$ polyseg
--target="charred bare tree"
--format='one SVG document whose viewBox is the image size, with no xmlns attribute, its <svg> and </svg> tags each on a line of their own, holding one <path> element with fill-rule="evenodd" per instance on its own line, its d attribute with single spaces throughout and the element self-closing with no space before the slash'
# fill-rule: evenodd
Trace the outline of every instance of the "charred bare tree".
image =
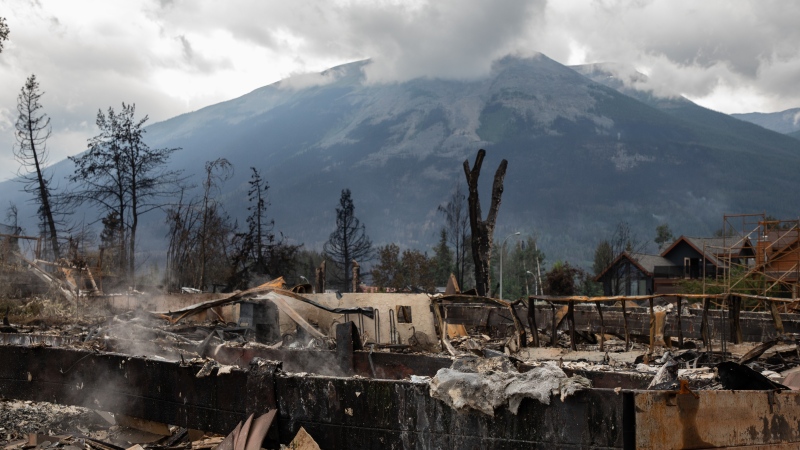
<svg viewBox="0 0 800 450">
<path fill-rule="evenodd" d="M 226 219 L 215 197 L 215 193 L 219 193 L 221 184 L 233 177 L 233 166 L 226 158 L 220 158 L 216 160 L 206 162 L 205 166 L 206 178 L 203 182 L 203 190 L 202 209 L 199 234 L 199 259 L 200 267 L 199 278 L 196 284 L 199 289 L 205 289 L 207 280 L 207 266 L 212 257 L 217 252 L 213 251 L 219 246 L 219 239 L 227 233 Z"/>
<path fill-rule="evenodd" d="M 118 113 L 109 107 L 107 115 L 99 110 L 96 121 L 100 134 L 90 139 L 87 151 L 79 156 L 69 158 L 75 165 L 75 170 L 69 179 L 75 186 L 70 200 L 78 204 L 87 202 L 100 208 L 106 215 L 114 213 L 119 221 L 121 258 L 124 262 L 125 277 L 130 282 L 134 282 L 136 240 L 140 216 L 164 206 L 164 199 L 176 193 L 180 178 L 180 171 L 168 170 L 167 164 L 171 154 L 180 148 L 151 149 L 144 140 L 146 117 L 135 119 L 135 105 L 122 103 L 122 108 Z"/>
<path fill-rule="evenodd" d="M 60 259 L 55 216 L 49 177 L 44 174 L 44 170 L 48 156 L 46 144 L 51 133 L 49 117 L 42 111 L 42 106 L 39 101 L 43 93 L 39 91 L 39 85 L 36 79 L 35 75 L 31 75 L 26 81 L 18 97 L 17 109 L 19 114 L 17 119 L 15 133 L 17 144 L 14 148 L 14 155 L 21 165 L 19 173 L 25 192 L 34 195 L 35 201 L 39 206 L 40 223 L 48 230 L 49 238 L 55 260 Z"/>
<path fill-rule="evenodd" d="M 468 198 L 470 223 L 472 233 L 471 238 L 473 259 L 475 268 L 475 281 L 477 294 L 484 297 L 489 292 L 490 284 L 490 264 L 495 224 L 503 190 L 503 182 L 508 162 L 503 158 L 496 172 L 493 183 L 490 209 L 485 221 L 483 221 L 478 192 L 478 180 L 483 160 L 485 156 L 485 150 L 479 149 L 474 166 L 470 168 L 469 161 L 465 160 L 463 165 L 468 187 L 469 194 Z"/>
</svg>

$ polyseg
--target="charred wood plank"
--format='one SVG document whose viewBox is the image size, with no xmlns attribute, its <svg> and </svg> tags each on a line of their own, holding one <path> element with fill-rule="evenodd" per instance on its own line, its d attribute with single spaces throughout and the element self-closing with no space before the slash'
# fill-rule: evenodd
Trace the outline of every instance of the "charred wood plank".
<svg viewBox="0 0 800 450">
<path fill-rule="evenodd" d="M 701 335 L 703 342 L 704 346 L 710 350 L 711 342 L 710 343 L 709 323 L 708 318 L 710 303 L 710 299 L 706 297 L 703 301 L 703 306 L 701 322 Z"/>
<path fill-rule="evenodd" d="M 531 332 L 532 336 L 532 343 L 533 347 L 539 347 L 539 343 L 538 330 L 536 322 L 536 315 L 535 313 L 536 309 L 533 300 L 529 300 L 528 306 L 527 317 L 529 328 Z"/>
<path fill-rule="evenodd" d="M 600 346 L 599 348 L 601 352 L 604 351 L 605 335 L 605 326 L 601 304 L 599 301 L 595 303 L 597 309 L 600 320 Z"/>
<path fill-rule="evenodd" d="M 777 304 L 775 302 L 769 301 L 769 305 L 770 311 L 776 331 L 780 334 L 784 334 L 784 327 L 779 313 L 777 308 Z"/>
<path fill-rule="evenodd" d="M 567 314 L 570 336 L 570 346 L 572 350 L 577 350 L 577 346 L 575 328 L 574 305 L 573 300 L 568 303 L 568 310 Z"/>
<path fill-rule="evenodd" d="M 738 296 L 731 296 L 730 310 L 729 314 L 730 326 L 730 333 L 731 339 L 734 344 L 741 344 L 743 341 L 740 317 L 742 298 Z"/>
</svg>

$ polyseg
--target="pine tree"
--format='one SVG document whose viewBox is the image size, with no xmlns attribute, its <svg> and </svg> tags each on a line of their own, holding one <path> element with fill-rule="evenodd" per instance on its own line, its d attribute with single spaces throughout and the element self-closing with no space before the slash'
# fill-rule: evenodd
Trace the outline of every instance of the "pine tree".
<svg viewBox="0 0 800 450">
<path fill-rule="evenodd" d="M 336 229 L 330 234 L 329 239 L 324 246 L 324 251 L 336 266 L 341 270 L 342 274 L 339 279 L 341 292 L 349 292 L 351 281 L 351 262 L 370 259 L 372 252 L 372 243 L 365 231 L 365 227 L 354 214 L 354 206 L 349 188 L 341 191 L 339 205 L 336 209 Z"/>
<path fill-rule="evenodd" d="M 433 277 L 436 285 L 443 286 L 447 284 L 450 274 L 453 273 L 453 253 L 448 245 L 448 234 L 446 228 L 442 228 L 440 232 L 440 238 L 439 242 L 435 248 L 435 252 L 432 263 L 433 267 Z"/>
<path fill-rule="evenodd" d="M 274 220 L 267 220 L 266 215 L 266 211 L 269 204 L 267 197 L 269 185 L 266 181 L 262 179 L 260 174 L 255 167 L 251 167 L 252 174 L 249 182 L 248 199 L 251 205 L 247 208 L 250 214 L 247 218 L 248 229 L 248 233 L 246 238 L 252 251 L 252 255 L 255 271 L 260 274 L 266 273 L 267 269 L 267 243 L 274 244 L 275 236 L 272 231 L 274 226 Z"/>
</svg>

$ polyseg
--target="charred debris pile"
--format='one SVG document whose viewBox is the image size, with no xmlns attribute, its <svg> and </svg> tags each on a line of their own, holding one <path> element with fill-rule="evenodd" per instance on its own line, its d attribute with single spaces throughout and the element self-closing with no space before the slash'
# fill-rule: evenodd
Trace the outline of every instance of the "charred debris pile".
<svg viewBox="0 0 800 450">
<path fill-rule="evenodd" d="M 267 447 L 287 444 L 298 435 L 310 441 L 335 442 L 331 429 L 314 427 L 312 418 L 295 416 L 296 405 L 313 402 L 317 414 L 329 416 L 336 412 L 330 402 L 340 402 L 344 420 L 360 414 L 328 392 L 314 391 L 317 381 L 335 384 L 336 397 L 362 395 L 390 380 L 426 397 L 441 415 L 443 406 L 464 417 L 482 416 L 484 420 L 528 414 L 532 401 L 550 409 L 593 391 L 672 393 L 697 399 L 712 391 L 746 391 L 781 392 L 800 388 L 800 356 L 796 332 L 800 317 L 793 313 L 734 312 L 735 302 L 711 297 L 677 307 L 678 298 L 596 298 L 532 296 L 524 301 L 509 302 L 493 298 L 462 294 L 451 284 L 449 294 L 307 294 L 307 284 L 288 288 L 280 281 L 194 304 L 194 294 L 160 298 L 151 310 L 129 307 L 156 301 L 143 295 L 82 297 L 79 302 L 95 302 L 94 309 L 114 312 L 92 324 L 51 327 L 8 323 L 0 335 L 0 349 L 16 368 L 0 374 L 0 394 L 17 402 L 5 402 L 4 414 L 45 407 L 30 400 L 81 406 L 60 427 L 42 419 L 17 426 L 7 426 L 0 438 L 15 448 L 50 446 L 114 449 L 140 445 L 147 448 L 214 448 L 249 426 L 241 440 L 253 433 Z M 102 382 L 85 374 L 62 382 L 75 392 L 34 393 L 18 383 L 40 378 L 50 384 L 82 370 L 140 364 L 144 372 L 155 370 L 163 378 L 169 370 L 186 371 L 178 385 L 127 372 L 113 389 L 146 397 L 155 389 L 175 389 L 180 397 L 211 379 L 211 391 L 249 384 L 255 366 L 272 360 L 265 407 L 231 412 L 228 416 L 155 413 L 146 407 L 133 412 L 97 396 L 88 386 Z M 104 422 L 92 411 L 105 408 L 123 419 Z M 289 394 L 284 384 L 306 392 Z M 227 411 L 215 396 L 212 407 Z M 31 423 L 42 423 L 42 428 L 31 432 Z M 369 398 L 373 402 L 390 402 L 387 398 Z M 720 307 L 703 307 L 717 299 Z M 160 433 L 141 435 L 159 426 Z"/>
</svg>

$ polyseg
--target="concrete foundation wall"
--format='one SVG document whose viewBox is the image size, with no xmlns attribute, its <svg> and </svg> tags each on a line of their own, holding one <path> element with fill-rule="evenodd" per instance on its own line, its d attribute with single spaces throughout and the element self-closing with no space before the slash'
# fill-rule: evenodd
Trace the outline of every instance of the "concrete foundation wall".
<svg viewBox="0 0 800 450">
<path fill-rule="evenodd" d="M 552 448 L 568 449 L 655 448 L 798 448 L 800 444 L 800 391 L 698 391 L 694 394 L 665 391 L 594 389 L 580 391 L 562 401 L 557 395 L 551 396 L 549 406 L 530 399 L 523 400 L 516 416 L 504 406 L 496 408 L 493 417 L 473 410 L 457 411 L 430 396 L 428 384 L 399 380 L 314 376 L 282 372 L 278 363 L 263 362 L 222 375 L 197 376 L 200 366 L 76 350 L 0 345 L 0 397 L 84 406 L 182 426 L 226 433 L 251 413 L 261 414 L 277 407 L 277 419 L 264 447 L 273 448 L 291 441 L 301 426 L 324 448 L 379 449 L 501 448 L 506 449 Z"/>
</svg>

